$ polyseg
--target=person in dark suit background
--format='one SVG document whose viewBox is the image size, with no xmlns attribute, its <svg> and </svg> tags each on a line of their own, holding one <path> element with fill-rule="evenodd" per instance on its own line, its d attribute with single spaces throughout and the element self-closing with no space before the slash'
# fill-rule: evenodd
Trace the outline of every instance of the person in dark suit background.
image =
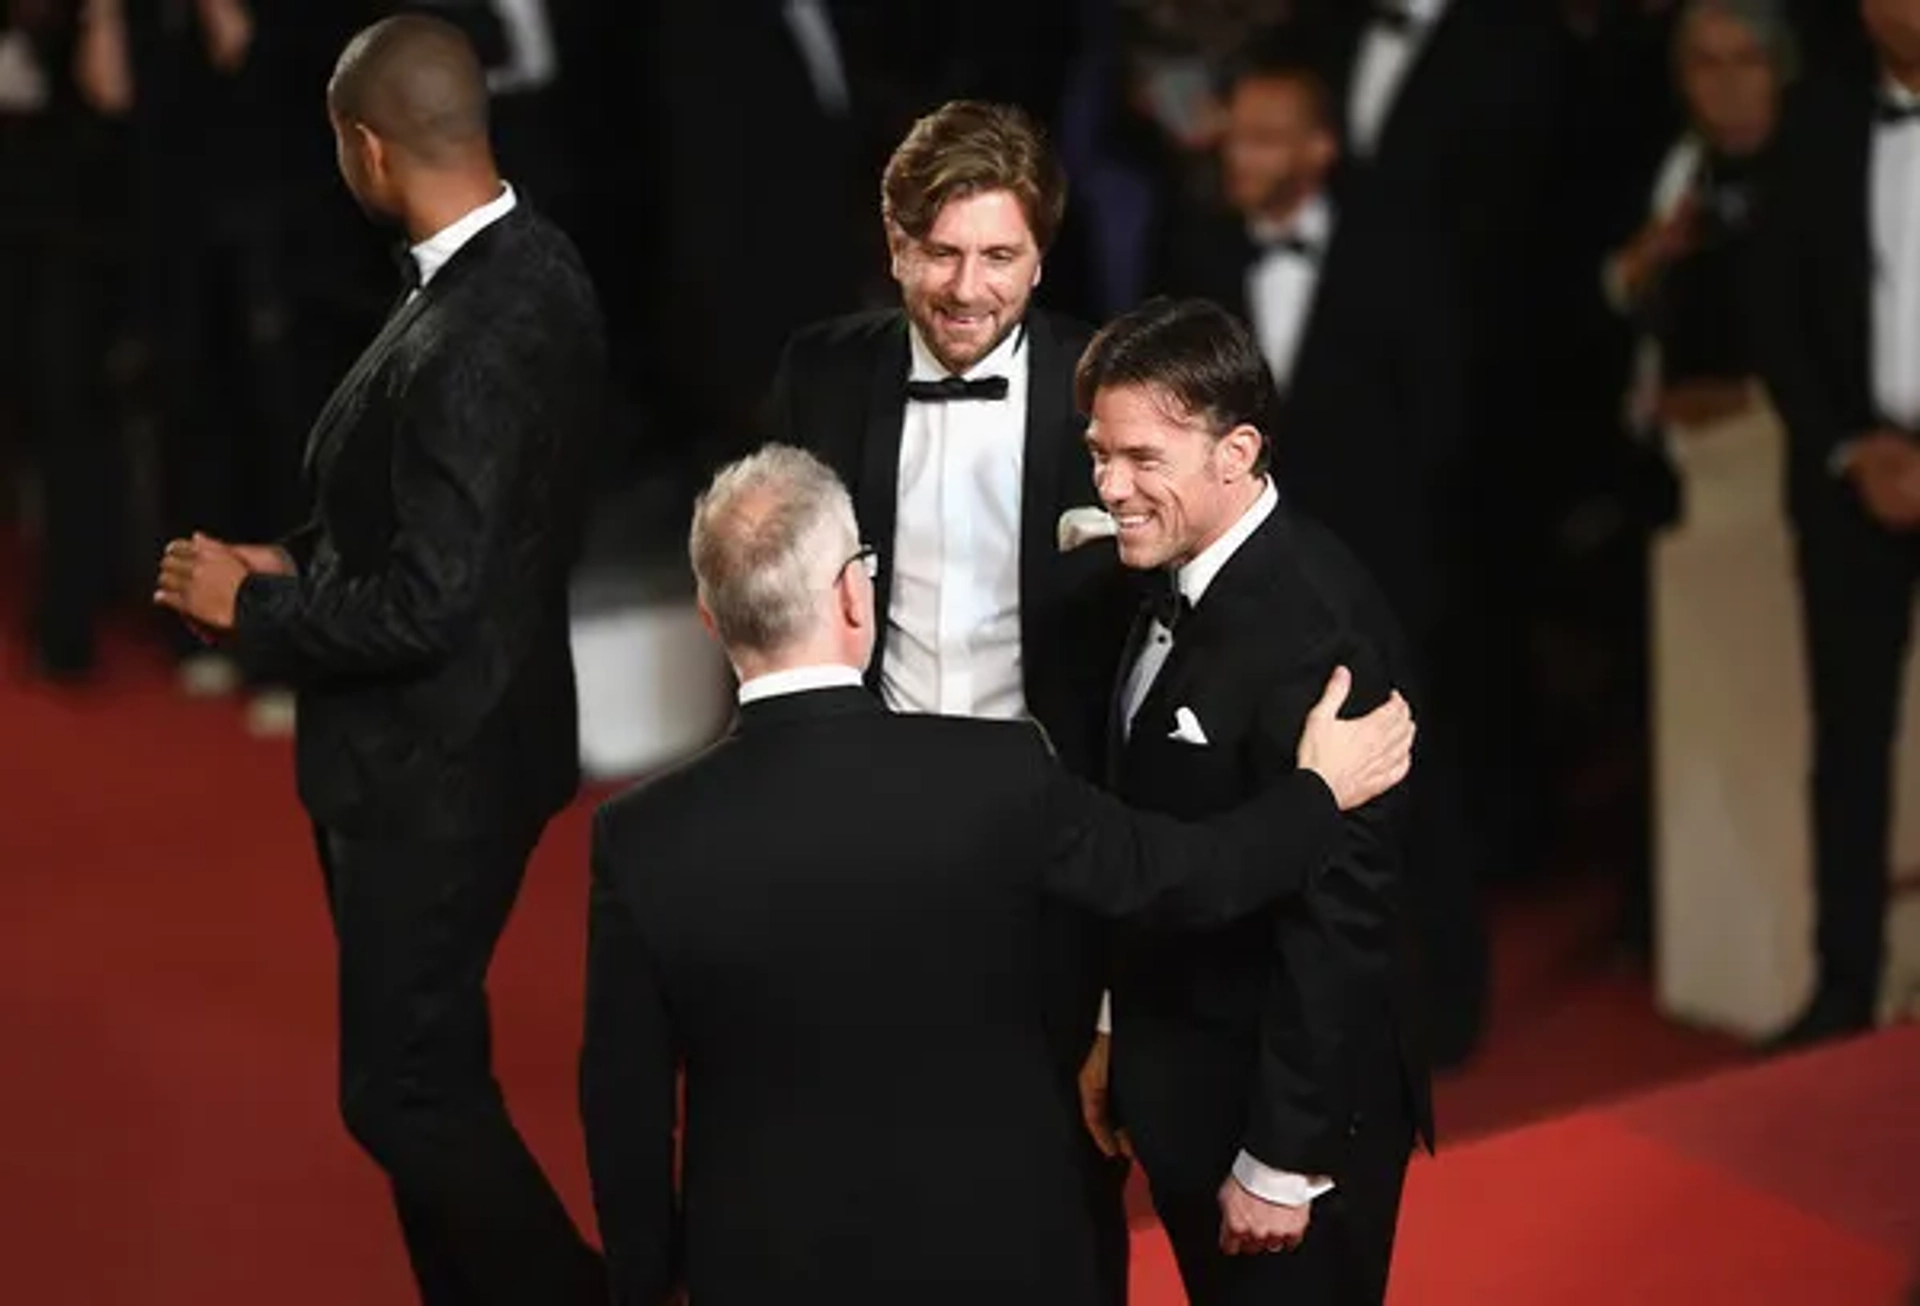
<svg viewBox="0 0 1920 1306">
<path fill-rule="evenodd" d="M 1542 585 L 1565 446 L 1541 433 L 1560 418 L 1558 400 L 1544 378 L 1558 361 L 1544 346 L 1560 305 L 1587 286 L 1592 262 L 1574 247 L 1580 210 L 1564 205 L 1584 161 L 1565 152 L 1577 49 L 1558 6 L 1530 0 L 1384 0 L 1376 4 L 1327 5 L 1315 20 L 1345 153 L 1337 189 L 1344 219 L 1433 241 L 1450 258 L 1468 315 L 1456 325 L 1471 346 L 1470 397 L 1476 459 L 1469 471 L 1474 507 L 1465 524 L 1475 535 L 1474 568 L 1487 595 L 1471 622 L 1480 648 L 1467 669 L 1481 673 L 1462 687 L 1472 692 L 1474 772 L 1491 779 L 1482 832 L 1490 853 L 1485 878 L 1523 878 L 1539 863 L 1547 809 L 1526 677 L 1527 635 Z M 1459 1064 L 1479 1045 L 1489 992 L 1489 959 L 1484 921 L 1431 960 L 1433 1050 L 1440 1065 Z"/>
<path fill-rule="evenodd" d="M 1039 999 L 1046 946 L 1040 895 L 1067 896 L 1103 913 L 1150 912 L 1172 924 L 1220 922 L 1306 884 L 1341 834 L 1340 809 L 1364 803 L 1406 768 L 1404 703 L 1355 724 L 1334 717 L 1347 685 L 1330 683 L 1298 742 L 1295 767 L 1274 775 L 1252 806 L 1199 829 L 1132 815 L 1056 765 L 1043 732 L 1029 723 L 890 713 L 861 683 L 879 628 L 873 548 L 861 545 L 850 498 L 831 470 L 807 452 L 774 444 L 722 471 L 696 504 L 690 542 L 701 612 L 740 674 L 741 717 L 730 737 L 694 761 L 606 803 L 596 816 L 587 1015 L 580 1087 L 592 1178 L 618 1303 L 659 1303 L 678 1285 L 704 1306 L 830 1298 L 849 1304 L 1084 1306 L 1102 1300 L 1082 1184 L 1072 1095 L 1059 1076 Z M 684 1183 L 675 1195 L 676 1072 L 685 1066 Z"/>
<path fill-rule="evenodd" d="M 1111 1108 L 1147 1175 L 1190 1299 L 1199 1306 L 1243 1306 L 1280 1301 L 1358 1306 L 1384 1299 L 1403 1177 L 1416 1137 L 1433 1142 L 1432 1114 L 1405 923 L 1404 790 L 1347 815 L 1343 840 L 1303 896 L 1218 930 L 1177 935 L 1149 928 L 1125 931 L 1113 983 Z M 1261 422 L 1272 406 L 1271 375 L 1249 330 L 1215 304 L 1156 299 L 1103 327 L 1082 358 L 1076 382 L 1103 500 L 1118 522 L 1121 561 L 1158 572 L 1165 592 L 1136 625 L 1115 700 L 1115 730 L 1125 741 L 1112 763 L 1112 788 L 1124 800 L 1190 820 L 1228 809 L 1290 766 L 1290 744 L 1330 665 L 1350 666 L 1358 702 L 1379 701 L 1390 684 L 1413 684 L 1397 622 L 1362 566 L 1326 529 L 1280 500 Z"/>
<path fill-rule="evenodd" d="M 1920 250 L 1912 235 L 1920 226 L 1920 0 L 1862 0 L 1860 8 L 1878 57 L 1873 68 L 1844 63 L 1796 87 L 1782 122 L 1758 232 L 1758 363 L 1788 431 L 1787 495 L 1796 535 L 1813 720 L 1811 789 L 1817 922 L 1817 985 L 1804 1010 L 1772 1040 L 1776 1047 L 1794 1047 L 1871 1027 L 1877 1013 L 1885 956 L 1893 744 L 1920 552 L 1913 532 L 1920 528 Z"/>
<path fill-rule="evenodd" d="M 1339 156 L 1335 125 L 1323 84 L 1308 59 L 1276 42 L 1245 63 L 1230 85 L 1221 170 L 1228 212 L 1199 215 L 1171 240 L 1160 289 L 1212 299 L 1250 325 L 1276 383 L 1279 404 L 1269 420 L 1290 502 L 1331 529 L 1376 577 L 1405 633 L 1420 672 L 1427 732 L 1412 820 L 1417 824 L 1408 906 L 1430 967 L 1445 974 L 1472 974 L 1486 940 L 1476 889 L 1488 854 L 1482 832 L 1492 818 L 1476 809 L 1494 799 L 1463 742 L 1480 631 L 1473 617 L 1483 606 L 1471 544 L 1473 435 L 1465 310 L 1449 256 L 1419 234 L 1350 218 L 1328 189 Z"/>
<path fill-rule="evenodd" d="M 315 832 L 340 954 L 341 1111 L 349 1130 L 389 1176 L 421 1296 L 429 1304 L 604 1301 L 605 1273 L 511 1123 L 491 1072 L 485 972 L 544 824 L 578 788 L 577 712 L 567 624 L 567 573 L 578 550 L 586 465 L 602 417 L 603 345 L 594 292 L 569 241 L 516 198 L 497 173 L 488 143 L 485 87 L 470 43 L 443 21 L 413 15 L 381 21 L 349 42 L 327 91 L 344 181 L 368 212 L 405 230 L 407 288 L 380 333 L 343 380 L 314 426 L 307 453 L 315 503 L 310 523 L 277 546 L 230 545 L 202 534 L 167 545 L 155 601 L 298 689 L 297 781 Z"/>
<path fill-rule="evenodd" d="M 1134 599 L 1109 542 L 1071 550 L 1059 547 L 1060 525 L 1096 502 L 1070 380 L 1087 329 L 1031 303 L 1066 205 L 1065 175 L 1029 116 L 1010 106 L 955 100 L 918 120 L 897 147 L 882 177 L 883 222 L 902 305 L 807 326 L 788 343 L 775 381 L 770 426 L 778 440 L 813 448 L 851 488 L 861 521 L 882 546 L 875 589 L 883 622 L 866 679 L 894 709 L 1002 719 L 1030 714 L 1044 726 L 1067 767 L 1083 777 L 1101 773 L 1106 697 Z M 1063 1072 L 1073 1075 L 1088 1054 L 1099 1000 L 1098 923 L 1063 902 L 1053 907 L 1055 1020 Z M 1094 1156 L 1087 1159 L 1113 1301 L 1123 1300 L 1129 1248 L 1122 1191 L 1124 1165 Z"/>
</svg>

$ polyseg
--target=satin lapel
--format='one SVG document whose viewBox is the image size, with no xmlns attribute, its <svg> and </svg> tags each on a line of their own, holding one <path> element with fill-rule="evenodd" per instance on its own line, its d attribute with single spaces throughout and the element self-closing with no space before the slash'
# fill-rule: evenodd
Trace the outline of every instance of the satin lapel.
<svg viewBox="0 0 1920 1306">
<path fill-rule="evenodd" d="M 303 470 L 310 479 L 316 476 L 324 457 L 340 434 L 339 421 L 343 408 L 367 383 L 406 328 L 423 310 L 429 293 L 424 290 L 409 299 L 389 315 L 381 330 L 335 389 L 312 427 L 303 462 Z"/>
<path fill-rule="evenodd" d="M 856 509 L 865 539 L 879 551 L 879 572 L 874 585 L 876 619 L 883 635 L 889 606 L 895 544 L 901 439 L 905 410 L 905 385 L 911 368 L 906 321 L 902 315 L 882 338 L 870 373 L 863 433 Z M 884 637 L 876 640 L 867 678 L 869 685 L 879 684 L 885 645 Z"/>
<path fill-rule="evenodd" d="M 1151 623 L 1146 607 L 1142 606 L 1136 613 L 1127 638 L 1111 691 L 1107 717 L 1106 782 L 1109 790 L 1118 793 L 1124 772 L 1123 763 L 1124 751 L 1129 742 L 1123 718 L 1126 687 L 1135 662 L 1144 646 Z"/>
<path fill-rule="evenodd" d="M 1069 396 L 1059 378 L 1071 375 L 1072 362 L 1062 358 L 1061 345 L 1044 315 L 1036 312 L 1029 317 L 1027 347 L 1032 351 L 1029 356 L 1022 473 L 1020 579 L 1021 636 L 1024 648 L 1033 649 L 1037 638 L 1034 624 L 1045 605 L 1051 560 L 1057 553 L 1057 515 L 1063 500 L 1061 493 L 1063 467 L 1074 450 L 1069 446 L 1078 438 Z"/>
</svg>

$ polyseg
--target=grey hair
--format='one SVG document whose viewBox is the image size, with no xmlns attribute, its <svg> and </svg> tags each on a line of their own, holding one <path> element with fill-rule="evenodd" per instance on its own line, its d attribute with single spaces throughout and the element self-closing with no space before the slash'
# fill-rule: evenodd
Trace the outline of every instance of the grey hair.
<svg viewBox="0 0 1920 1306">
<path fill-rule="evenodd" d="M 1687 0 L 1673 29 L 1673 53 L 1677 63 L 1689 29 L 1696 16 L 1705 13 L 1716 13 L 1739 22 L 1753 33 L 1766 51 L 1778 82 L 1782 86 L 1793 80 L 1799 69 L 1799 48 L 1793 26 L 1784 12 L 1781 0 Z"/>
<path fill-rule="evenodd" d="M 695 502 L 688 550 L 700 597 L 726 647 L 767 655 L 789 648 L 812 633 L 819 621 L 825 592 L 832 584 L 834 563 L 849 559 L 858 546 L 858 528 L 850 496 L 837 475 L 814 455 L 793 446 L 770 444 L 720 470 Z"/>
</svg>

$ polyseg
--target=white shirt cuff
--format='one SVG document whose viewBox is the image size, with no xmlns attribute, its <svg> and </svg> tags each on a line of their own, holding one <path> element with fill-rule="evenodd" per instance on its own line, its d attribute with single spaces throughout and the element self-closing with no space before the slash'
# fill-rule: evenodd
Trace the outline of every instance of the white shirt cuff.
<svg viewBox="0 0 1920 1306">
<path fill-rule="evenodd" d="M 1111 992 L 1103 991 L 1096 1021 L 1096 1031 L 1100 1034 L 1110 1035 L 1112 1031 Z"/>
<path fill-rule="evenodd" d="M 1244 1188 L 1262 1201 L 1292 1207 L 1304 1206 L 1335 1187 L 1334 1180 L 1324 1176 L 1308 1176 L 1272 1169 L 1242 1150 L 1235 1159 L 1232 1169 L 1232 1177 Z"/>
</svg>

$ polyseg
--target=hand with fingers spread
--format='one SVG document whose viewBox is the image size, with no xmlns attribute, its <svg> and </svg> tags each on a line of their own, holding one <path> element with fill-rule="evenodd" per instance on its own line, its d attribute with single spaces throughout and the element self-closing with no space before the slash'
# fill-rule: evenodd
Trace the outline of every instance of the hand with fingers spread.
<svg viewBox="0 0 1920 1306">
<path fill-rule="evenodd" d="M 1387 701 L 1364 717 L 1346 721 L 1338 715 L 1352 689 L 1352 678 L 1349 669 L 1343 666 L 1334 669 L 1321 698 L 1309 712 L 1298 746 L 1298 765 L 1319 775 L 1332 792 L 1340 809 L 1346 811 L 1362 805 L 1399 784 L 1409 774 L 1416 727 L 1409 706 L 1396 690 Z"/>
</svg>

